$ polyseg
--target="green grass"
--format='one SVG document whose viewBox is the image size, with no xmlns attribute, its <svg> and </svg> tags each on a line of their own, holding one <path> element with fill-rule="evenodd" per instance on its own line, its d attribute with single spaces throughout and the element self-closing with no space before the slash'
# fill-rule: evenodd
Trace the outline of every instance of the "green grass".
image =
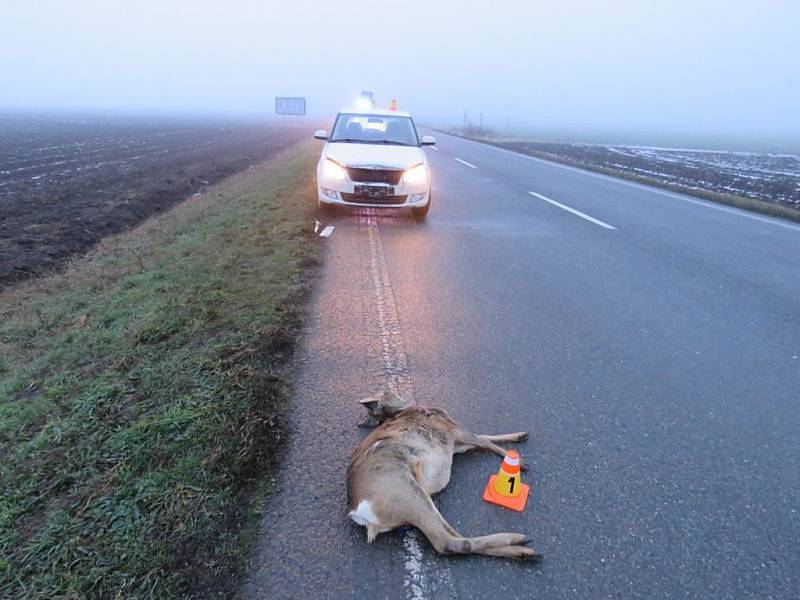
<svg viewBox="0 0 800 600">
<path fill-rule="evenodd" d="M 226 181 L 127 234 L 103 242 L 92 255 L 73 264 L 65 273 L 29 283 L 0 295 L 0 597 L 173 597 L 201 590 L 203 596 L 229 591 L 253 533 L 253 520 L 265 495 L 267 476 L 285 427 L 283 420 L 291 378 L 288 361 L 302 321 L 303 307 L 319 259 L 320 245 L 310 232 L 313 221 L 313 158 L 309 145 L 302 145 Z"/>
</svg>

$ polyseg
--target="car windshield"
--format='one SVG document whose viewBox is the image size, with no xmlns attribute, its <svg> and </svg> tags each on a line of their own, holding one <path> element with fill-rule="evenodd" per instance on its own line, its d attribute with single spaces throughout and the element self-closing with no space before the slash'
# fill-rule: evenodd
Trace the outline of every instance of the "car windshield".
<svg viewBox="0 0 800 600">
<path fill-rule="evenodd" d="M 416 130 L 411 118 L 405 116 L 354 114 L 343 114 L 339 115 L 329 140 L 331 142 L 340 142 L 386 144 L 410 146 L 418 146 L 419 142 Z"/>
</svg>

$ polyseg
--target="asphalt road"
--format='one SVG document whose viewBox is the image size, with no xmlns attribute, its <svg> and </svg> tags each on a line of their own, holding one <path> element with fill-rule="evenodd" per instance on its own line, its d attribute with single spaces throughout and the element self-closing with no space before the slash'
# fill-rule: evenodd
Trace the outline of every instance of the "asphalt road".
<svg viewBox="0 0 800 600">
<path fill-rule="evenodd" d="M 434 204 L 426 224 L 418 225 L 407 215 L 365 210 L 337 216 L 299 365 L 300 376 L 284 468 L 266 514 L 246 598 L 790 598 L 800 590 L 800 226 L 534 159 L 437 133 L 439 151 L 428 151 L 433 171 Z M 476 433 L 530 430 L 532 439 L 519 447 L 530 466 L 531 497 L 523 515 L 485 504 L 480 493 L 500 461 L 487 454 L 457 456 L 450 485 L 436 499 L 442 513 L 456 529 L 470 536 L 508 530 L 528 533 L 546 561 L 535 566 L 482 557 L 437 557 L 422 535 L 407 531 L 384 534 L 368 547 L 364 530 L 346 519 L 344 477 L 348 452 L 365 433 L 355 427 L 363 416 L 356 400 L 390 384 L 425 405 L 442 407 Z"/>
</svg>

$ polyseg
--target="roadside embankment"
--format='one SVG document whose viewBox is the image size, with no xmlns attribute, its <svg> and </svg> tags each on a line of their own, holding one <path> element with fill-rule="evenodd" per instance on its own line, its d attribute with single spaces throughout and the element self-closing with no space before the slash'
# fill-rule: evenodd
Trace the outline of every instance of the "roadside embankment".
<svg viewBox="0 0 800 600">
<path fill-rule="evenodd" d="M 258 165 L 225 180 L 125 234 L 103 240 L 89 255 L 72 263 L 64 273 L 24 283 L 0 294 L 0 597 L 167 597 L 196 592 L 205 597 L 227 591 L 225 584 L 237 572 L 266 492 L 276 450 L 285 434 L 284 413 L 291 384 L 290 358 L 303 321 L 304 306 L 319 263 L 320 245 L 314 235 L 313 151 L 310 143 L 301 143 Z"/>
</svg>

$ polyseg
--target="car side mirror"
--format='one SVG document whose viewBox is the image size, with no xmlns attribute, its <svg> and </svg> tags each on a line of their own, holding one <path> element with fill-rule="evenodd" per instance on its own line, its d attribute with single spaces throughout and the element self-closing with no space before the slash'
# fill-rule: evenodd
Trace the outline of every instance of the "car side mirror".
<svg viewBox="0 0 800 600">
<path fill-rule="evenodd" d="M 328 135 L 326 131 L 322 129 L 315 131 L 314 136 L 315 139 L 322 140 L 326 140 L 328 139 Z"/>
<path fill-rule="evenodd" d="M 421 144 L 423 146 L 431 146 L 436 144 L 436 140 L 433 136 L 427 135 L 426 135 L 422 137 Z"/>
</svg>

